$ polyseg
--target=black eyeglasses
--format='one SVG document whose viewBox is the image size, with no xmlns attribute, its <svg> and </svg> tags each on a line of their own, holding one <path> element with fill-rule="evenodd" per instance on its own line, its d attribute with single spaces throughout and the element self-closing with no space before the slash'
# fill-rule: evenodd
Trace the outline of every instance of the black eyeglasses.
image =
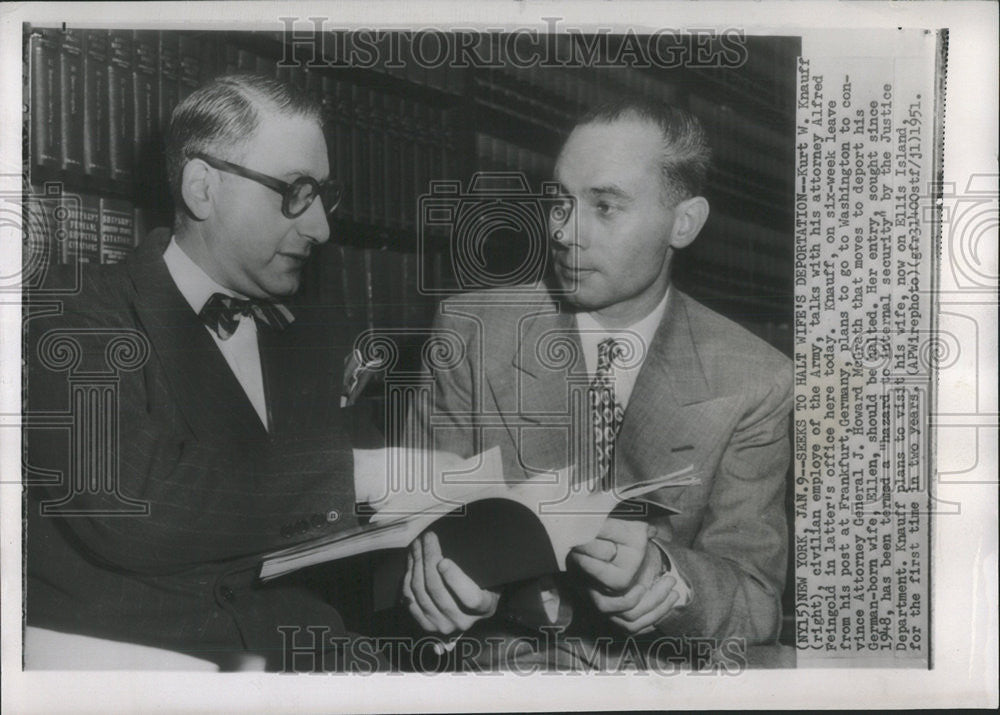
<svg viewBox="0 0 1000 715">
<path fill-rule="evenodd" d="M 312 204 L 316 197 L 320 198 L 326 214 L 331 215 L 339 204 L 344 192 L 344 185 L 336 179 L 330 179 L 321 183 L 308 176 L 299 177 L 294 182 L 290 183 L 281 180 L 239 165 L 201 153 L 193 153 L 192 158 L 201 159 L 214 168 L 255 181 L 273 190 L 282 196 L 282 213 L 286 218 L 293 219 L 302 215 Z"/>
</svg>

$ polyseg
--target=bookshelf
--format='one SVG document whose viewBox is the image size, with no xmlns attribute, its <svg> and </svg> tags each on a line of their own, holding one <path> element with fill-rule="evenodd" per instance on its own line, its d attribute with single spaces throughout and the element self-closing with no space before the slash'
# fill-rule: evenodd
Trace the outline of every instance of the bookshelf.
<svg viewBox="0 0 1000 715">
<path fill-rule="evenodd" d="M 328 32 L 311 47 L 299 36 L 286 47 L 281 32 L 148 31 L 25 27 L 27 174 L 33 194 L 44 194 L 44 182 L 58 182 L 71 200 L 63 203 L 64 230 L 48 254 L 57 262 L 109 263 L 121 260 L 151 227 L 170 224 L 173 215 L 162 157 L 162 136 L 174 105 L 211 76 L 234 71 L 251 71 L 275 76 L 316 94 L 325 107 L 332 169 L 349 187 L 331 229 L 332 238 L 306 274 L 301 300 L 342 306 L 349 321 L 360 328 L 428 326 L 437 300 L 450 288 L 471 287 L 453 272 L 447 228 L 420 231 L 418 201 L 435 180 L 459 180 L 464 190 L 475 171 L 517 171 L 525 174 L 532 190 L 551 177 L 556 152 L 574 117 L 589 107 L 628 92 L 652 96 L 687 107 L 702 119 L 712 139 L 715 162 L 708 193 L 713 212 L 701 238 L 678 258 L 674 278 L 681 287 L 791 353 L 792 147 L 794 61 L 799 49 L 795 38 L 746 38 L 745 62 L 739 68 L 596 66 L 592 67 L 438 66 L 424 69 L 411 60 L 410 45 L 421 40 L 419 35 L 382 36 L 378 50 L 353 65 L 343 58 L 350 39 L 344 32 Z M 490 275 L 509 275 L 529 239 L 508 228 L 486 238 L 483 247 Z M 483 35 L 477 41 L 496 56 L 504 35 Z M 574 38 L 561 35 L 554 45 L 566 51 Z M 281 59 L 295 57 L 299 67 L 281 67 Z M 613 39 L 603 50 L 613 55 L 618 50 Z"/>
<path fill-rule="evenodd" d="M 42 212 L 27 225 L 25 265 L 113 263 L 122 260 L 152 227 L 170 225 L 173 216 L 162 153 L 163 133 L 175 104 L 211 77 L 234 71 L 251 71 L 277 77 L 316 94 L 325 107 L 332 170 L 349 188 L 331 227 L 331 241 L 318 249 L 307 267 L 298 301 L 335 307 L 351 329 L 410 328 L 415 332 L 402 358 L 411 370 L 419 359 L 420 334 L 429 328 L 439 298 L 465 283 L 454 271 L 448 228 L 422 228 L 419 201 L 434 181 L 454 180 L 465 190 L 474 172 L 522 172 L 533 192 L 551 177 L 558 149 L 574 118 L 591 106 L 626 93 L 638 93 L 685 106 L 703 121 L 713 145 L 714 162 L 707 193 L 713 211 L 700 239 L 676 257 L 674 281 L 694 297 L 741 323 L 787 354 L 792 354 L 794 122 L 795 62 L 800 50 L 798 37 L 745 38 L 745 54 L 739 67 L 720 68 L 683 63 L 671 68 L 616 66 L 442 66 L 424 69 L 408 59 L 419 35 L 386 36 L 367 62 L 345 61 L 346 32 L 324 32 L 319 62 L 309 66 L 319 42 L 289 41 L 277 32 L 106 30 L 25 26 L 23 36 L 25 101 L 24 145 L 26 188 Z M 488 274 L 511 275 L 534 239 L 507 225 L 486 238 L 482 247 Z M 494 50 L 508 38 L 497 34 L 477 37 L 480 47 Z M 610 57 L 622 56 L 620 38 L 611 37 L 602 51 Z M 561 34 L 553 44 L 565 52 L 576 39 Z M 300 59 L 300 67 L 281 66 L 283 57 Z"/>
</svg>

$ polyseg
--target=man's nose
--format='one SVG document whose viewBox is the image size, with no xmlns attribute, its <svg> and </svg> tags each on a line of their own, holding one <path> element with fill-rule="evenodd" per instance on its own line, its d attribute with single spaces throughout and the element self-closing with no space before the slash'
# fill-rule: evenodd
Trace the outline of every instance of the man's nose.
<svg viewBox="0 0 1000 715">
<path fill-rule="evenodd" d="M 557 225 L 550 225 L 549 230 L 550 236 L 554 243 L 563 248 L 581 245 L 583 227 L 579 225 L 576 211 L 574 211 L 565 222 Z"/>
<path fill-rule="evenodd" d="M 312 242 L 318 244 L 325 243 L 330 237 L 330 230 L 329 221 L 321 200 L 317 197 L 305 212 L 298 218 L 300 234 Z"/>
</svg>

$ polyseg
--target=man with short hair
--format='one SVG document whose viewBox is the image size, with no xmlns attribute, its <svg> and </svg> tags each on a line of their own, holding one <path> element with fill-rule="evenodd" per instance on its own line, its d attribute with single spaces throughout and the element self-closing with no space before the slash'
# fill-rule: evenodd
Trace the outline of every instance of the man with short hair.
<svg viewBox="0 0 1000 715">
<path fill-rule="evenodd" d="M 70 410 L 84 441 L 71 449 L 64 434 L 32 429 L 28 437 L 30 467 L 60 470 L 63 480 L 30 489 L 26 504 L 28 664 L 60 658 L 57 645 L 42 653 L 30 651 L 31 636 L 73 634 L 166 649 L 234 668 L 263 657 L 269 668 L 324 666 L 302 655 L 316 635 L 301 629 L 320 627 L 319 640 L 345 633 L 341 615 L 305 576 L 263 586 L 255 584 L 255 555 L 350 525 L 354 520 L 353 461 L 346 420 L 339 408 L 341 366 L 352 336 L 328 334 L 336 322 L 305 305 L 293 312 L 282 303 L 299 290 L 304 263 L 330 236 L 328 217 L 339 201 L 341 186 L 331 175 L 320 109 L 310 97 L 265 76 L 233 75 L 216 79 L 188 96 L 173 112 L 166 152 L 177 213 L 173 233 L 162 228 L 147 236 L 125 263 L 84 272 L 80 294 L 65 298 L 61 316 L 28 321 L 27 357 L 31 368 L 28 393 L 29 412 Z M 117 390 L 106 454 L 91 413 L 69 402 L 70 386 L 52 363 L 52 341 L 62 335 L 79 352 L 69 375 L 113 374 Z M 125 340 L 142 362 L 111 370 L 111 343 Z M 72 491 L 81 470 L 105 483 L 117 468 L 117 484 Z M 80 464 L 80 449 L 110 461 Z M 282 659 L 288 646 L 298 649 L 294 663 Z M 67 497 L 74 511 L 58 508 Z"/>
<path fill-rule="evenodd" d="M 584 638 L 644 636 L 654 646 L 657 638 L 742 638 L 749 644 L 774 642 L 781 626 L 780 598 L 786 566 L 787 535 L 783 496 L 789 456 L 788 423 L 792 392 L 791 361 L 747 331 L 696 302 L 670 285 L 674 253 L 694 242 L 710 211 L 703 193 L 710 153 L 699 122 L 687 112 L 638 99 L 595 109 L 576 126 L 560 152 L 555 171 L 567 198 L 550 216 L 552 279 L 531 296 L 498 293 L 450 298 L 441 308 L 437 327 L 458 332 L 467 346 L 467 357 L 456 369 L 435 371 L 431 407 L 416 413 L 416 424 L 436 447 L 468 456 L 497 445 L 502 450 L 505 480 L 543 479 L 565 466 L 576 465 L 576 479 L 598 488 L 627 485 L 692 468 L 698 483 L 654 491 L 654 500 L 674 513 L 637 521 L 608 518 L 596 539 L 572 550 L 568 573 L 495 591 L 481 589 L 443 554 L 432 532 L 412 543 L 403 596 L 411 615 L 424 630 L 444 634 L 523 636 L 549 624 Z M 491 665 L 524 668 L 524 661 L 574 667 L 584 663 L 586 653 L 532 649 L 530 640 L 507 640 L 512 649 L 490 648 Z M 585 410 L 572 410 L 574 386 L 583 385 Z M 555 352 L 552 341 L 568 337 L 574 350 Z"/>
</svg>

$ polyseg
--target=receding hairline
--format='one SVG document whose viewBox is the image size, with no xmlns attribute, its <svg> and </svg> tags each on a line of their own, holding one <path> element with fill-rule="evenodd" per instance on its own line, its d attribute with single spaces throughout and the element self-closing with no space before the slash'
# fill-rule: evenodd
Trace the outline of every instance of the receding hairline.
<svg viewBox="0 0 1000 715">
<path fill-rule="evenodd" d="M 600 118 L 584 121 L 574 126 L 563 143 L 556 158 L 555 171 L 558 179 L 558 171 L 566 150 L 575 137 L 579 136 L 579 131 L 594 127 L 611 127 L 632 124 L 651 130 L 651 137 L 656 143 L 655 147 L 651 147 L 651 151 L 642 155 L 659 173 L 662 166 L 662 159 L 663 145 L 667 138 L 662 128 L 653 120 L 631 111 L 628 116 L 621 116 L 609 119 Z"/>
<path fill-rule="evenodd" d="M 259 135 L 262 125 L 269 120 L 285 121 L 291 119 L 302 119 L 313 124 L 323 132 L 324 125 L 322 116 L 308 111 L 303 111 L 293 106 L 282 106 L 259 92 L 250 88 L 240 87 L 240 90 L 251 105 L 255 114 L 253 131 L 234 140 L 221 137 L 212 143 L 227 155 L 218 157 L 229 160 L 238 161 L 245 159 L 250 145 Z"/>
<path fill-rule="evenodd" d="M 557 166 L 572 138 L 578 131 L 591 127 L 611 127 L 631 124 L 637 127 L 649 128 L 655 135 L 658 145 L 649 153 L 649 160 L 658 167 L 661 183 L 661 198 L 666 205 L 672 206 L 686 199 L 700 194 L 704 188 L 705 175 L 695 178 L 694 189 L 684 177 L 685 171 L 679 171 L 677 167 L 685 167 L 691 159 L 702 162 L 702 173 L 707 171 L 711 151 L 701 125 L 697 117 L 683 109 L 664 107 L 667 112 L 675 112 L 680 125 L 686 125 L 687 131 L 678 136 L 672 133 L 672 129 L 680 129 L 680 126 L 666 126 L 666 115 L 659 115 L 640 103 L 634 105 L 602 106 L 585 114 L 573 127 L 563 144 L 557 157 Z M 701 149 L 692 155 L 691 144 L 685 144 L 694 138 Z"/>
</svg>

